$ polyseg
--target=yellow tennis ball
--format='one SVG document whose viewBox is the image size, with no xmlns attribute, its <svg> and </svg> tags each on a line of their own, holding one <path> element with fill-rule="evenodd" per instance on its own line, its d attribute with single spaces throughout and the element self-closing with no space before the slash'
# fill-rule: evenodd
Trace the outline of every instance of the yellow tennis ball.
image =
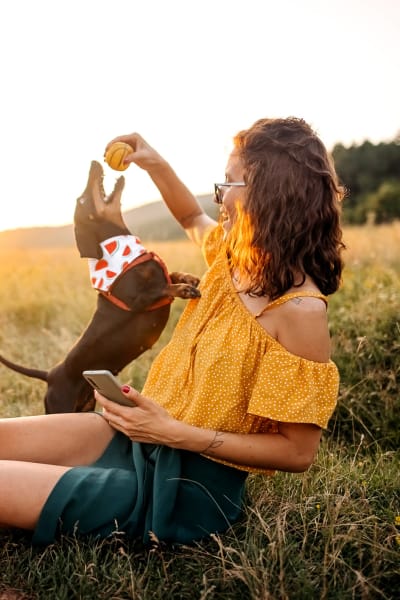
<svg viewBox="0 0 400 600">
<path fill-rule="evenodd" d="M 132 147 L 128 144 L 124 142 L 115 142 L 110 146 L 106 152 L 105 156 L 105 160 L 108 165 L 113 169 L 118 171 L 122 171 L 127 169 L 129 165 L 123 162 L 126 156 L 130 154 L 134 151 Z"/>
</svg>

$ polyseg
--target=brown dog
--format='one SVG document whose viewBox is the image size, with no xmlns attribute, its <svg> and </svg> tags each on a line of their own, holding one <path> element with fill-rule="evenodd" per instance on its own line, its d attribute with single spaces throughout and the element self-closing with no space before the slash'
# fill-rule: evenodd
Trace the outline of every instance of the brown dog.
<svg viewBox="0 0 400 600">
<path fill-rule="evenodd" d="M 94 284 L 99 291 L 96 311 L 87 327 L 63 361 L 48 371 L 28 368 L 10 361 L 0 355 L 0 363 L 18 372 L 47 382 L 47 390 L 44 401 L 46 413 L 75 412 L 93 410 L 95 405 L 92 388 L 82 376 L 82 370 L 107 369 L 116 374 L 156 342 L 164 329 L 170 313 L 170 305 L 175 297 L 188 298 L 197 298 L 201 295 L 197 288 L 200 279 L 187 273 L 168 273 L 162 260 L 155 254 L 144 249 L 137 238 L 131 235 L 123 220 L 120 201 L 124 185 L 124 177 L 119 177 L 110 196 L 106 196 L 103 187 L 103 168 L 98 162 L 92 161 L 86 188 L 77 201 L 74 217 L 76 243 L 81 257 L 87 257 L 92 263 Z M 110 273 L 110 269 L 102 269 L 106 275 L 100 279 L 96 277 L 106 262 L 104 253 L 117 245 L 122 249 L 122 262 L 120 274 L 113 272 L 109 285 L 103 281 Z M 138 256 L 132 261 L 127 248 L 132 249 L 132 238 L 138 242 Z"/>
</svg>

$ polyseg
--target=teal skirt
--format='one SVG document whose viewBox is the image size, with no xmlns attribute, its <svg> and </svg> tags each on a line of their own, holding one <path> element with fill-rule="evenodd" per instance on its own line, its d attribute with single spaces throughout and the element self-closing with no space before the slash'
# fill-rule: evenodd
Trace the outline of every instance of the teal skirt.
<svg viewBox="0 0 400 600">
<path fill-rule="evenodd" d="M 197 454 L 157 445 L 134 443 L 118 431 L 100 459 L 90 466 L 74 467 L 63 475 L 54 488 L 44 506 L 33 535 L 33 544 L 46 545 L 54 542 L 60 534 L 106 538 L 118 532 L 130 538 L 140 538 L 147 544 L 153 535 L 160 541 L 182 544 L 187 544 L 208 536 L 212 533 L 223 533 L 240 518 L 244 488 L 247 473 L 215 462 Z"/>
</svg>

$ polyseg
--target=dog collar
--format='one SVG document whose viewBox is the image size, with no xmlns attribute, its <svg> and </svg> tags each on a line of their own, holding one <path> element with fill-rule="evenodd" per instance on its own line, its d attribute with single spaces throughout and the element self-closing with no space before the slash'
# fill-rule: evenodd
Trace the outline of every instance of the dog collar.
<svg viewBox="0 0 400 600">
<path fill-rule="evenodd" d="M 131 235 L 121 235 L 106 239 L 100 245 L 103 251 L 103 255 L 101 259 L 97 259 L 89 258 L 88 260 L 91 282 L 93 287 L 108 300 L 121 309 L 128 311 L 132 310 L 125 302 L 113 295 L 112 288 L 119 277 L 124 273 L 141 263 L 150 260 L 156 260 L 162 268 L 164 272 L 167 284 L 171 283 L 170 277 L 166 266 L 159 256 L 152 252 L 148 252 L 141 243 L 138 237 Z M 151 311 L 172 303 L 174 297 L 164 296 L 145 309 L 147 311 Z"/>
<path fill-rule="evenodd" d="M 108 292 L 119 275 L 133 262 L 141 255 L 147 253 L 146 249 L 142 244 L 138 237 L 131 235 L 120 235 L 109 238 L 99 244 L 103 252 L 102 258 L 99 259 L 89 258 L 88 262 L 91 282 L 93 287 L 97 290 L 104 292 Z"/>
</svg>

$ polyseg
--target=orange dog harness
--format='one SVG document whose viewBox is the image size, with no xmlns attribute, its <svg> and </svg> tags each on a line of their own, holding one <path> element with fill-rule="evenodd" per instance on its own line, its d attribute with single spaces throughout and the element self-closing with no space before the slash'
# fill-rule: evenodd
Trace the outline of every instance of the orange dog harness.
<svg viewBox="0 0 400 600">
<path fill-rule="evenodd" d="M 159 256 L 152 252 L 147 251 L 141 244 L 140 239 L 135 236 L 129 235 L 115 236 L 104 241 L 100 245 L 103 251 L 103 255 L 101 259 L 88 258 L 89 268 L 92 286 L 102 295 L 114 304 L 123 310 L 130 311 L 130 307 L 120 299 L 113 295 L 112 291 L 114 286 L 121 276 L 139 264 L 149 260 L 156 260 L 163 269 L 166 279 L 167 285 L 171 283 L 168 271 L 166 266 Z M 172 303 L 173 297 L 165 296 L 145 309 L 146 311 L 153 310 L 165 305 Z"/>
</svg>

